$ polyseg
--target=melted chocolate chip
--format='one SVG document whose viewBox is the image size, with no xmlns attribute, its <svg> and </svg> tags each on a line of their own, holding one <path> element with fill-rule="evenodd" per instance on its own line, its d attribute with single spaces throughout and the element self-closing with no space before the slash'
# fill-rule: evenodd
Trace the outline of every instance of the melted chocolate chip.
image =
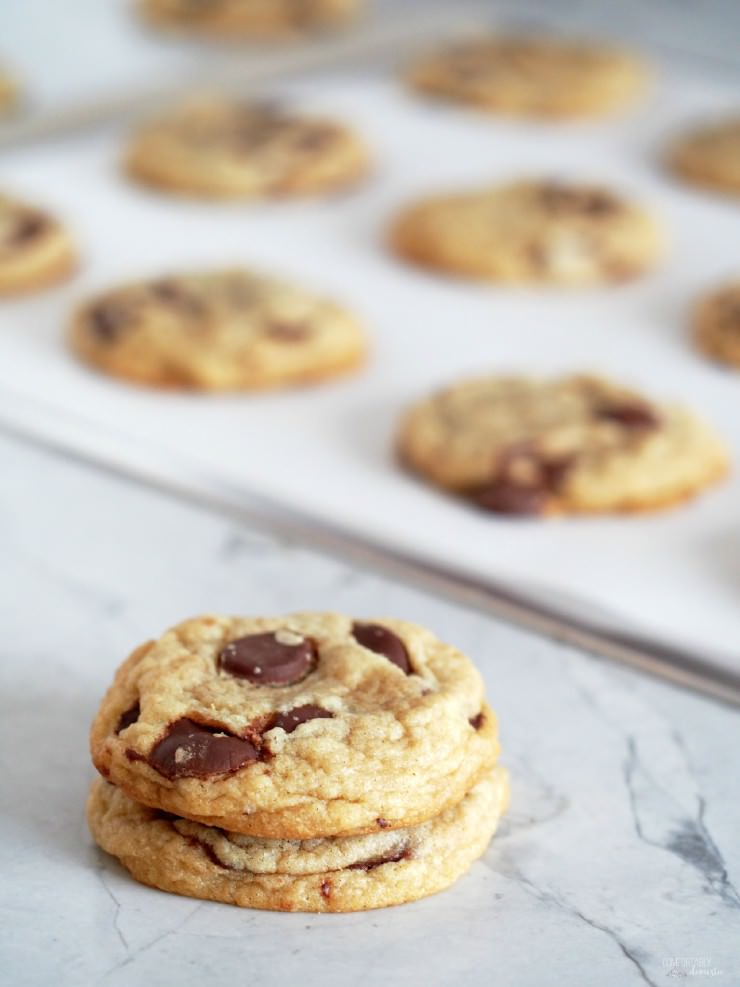
<svg viewBox="0 0 740 987">
<path fill-rule="evenodd" d="M 288 118 L 276 108 L 267 104 L 257 107 L 249 106 L 234 120 L 232 133 L 234 142 L 240 150 L 249 151 L 272 140 L 278 135 L 289 125 Z"/>
<path fill-rule="evenodd" d="M 199 847 L 209 860 L 212 863 L 222 869 L 233 870 L 229 865 L 224 863 L 217 855 L 213 848 L 206 842 L 195 837 L 190 836 L 186 838 L 189 845 Z"/>
<path fill-rule="evenodd" d="M 269 728 L 281 727 L 288 734 L 294 732 L 297 727 L 304 723 L 317 718 L 334 718 L 332 713 L 318 706 L 310 704 L 306 704 L 278 714 Z"/>
<path fill-rule="evenodd" d="M 169 780 L 185 777 L 205 778 L 234 772 L 259 758 L 259 751 L 251 742 L 231 734 L 218 727 L 206 727 L 185 717 L 171 724 L 165 736 L 156 744 L 146 759 L 150 766 Z"/>
<path fill-rule="evenodd" d="M 94 333 L 100 341 L 113 342 L 125 327 L 128 321 L 128 314 L 123 308 L 111 302 L 101 302 L 89 310 L 88 318 Z"/>
<path fill-rule="evenodd" d="M 650 429 L 658 427 L 660 423 L 658 417 L 652 409 L 645 405 L 624 403 L 624 404 L 604 406 L 596 410 L 596 416 L 600 419 L 616 422 L 630 429 Z"/>
<path fill-rule="evenodd" d="M 318 658 L 316 647 L 310 639 L 286 629 L 245 636 L 230 643 L 220 652 L 219 663 L 222 670 L 237 677 L 244 678 L 259 685 L 287 685 L 296 683 L 304 678 L 315 668 Z"/>
<path fill-rule="evenodd" d="M 352 628 L 352 633 L 356 641 L 365 648 L 384 656 L 392 663 L 402 670 L 406 675 L 410 675 L 413 671 L 407 650 L 405 646 L 398 636 L 388 629 L 380 625 L 355 622 Z"/>
<path fill-rule="evenodd" d="M 322 897 L 328 900 L 331 896 L 332 891 L 333 887 L 332 883 L 328 878 L 322 881 L 320 889 Z"/>
<path fill-rule="evenodd" d="M 551 494 L 545 487 L 525 486 L 519 486 L 502 479 L 493 481 L 474 495 L 473 500 L 482 509 L 491 512 L 517 516 L 534 516 L 544 514 Z"/>
<path fill-rule="evenodd" d="M 269 338 L 278 342 L 295 343 L 304 341 L 308 335 L 306 325 L 285 323 L 272 323 L 267 328 L 266 333 Z"/>
<path fill-rule="evenodd" d="M 469 719 L 470 725 L 477 731 L 479 731 L 483 725 L 485 721 L 485 714 L 481 711 L 473 717 Z"/>
<path fill-rule="evenodd" d="M 138 700 L 133 706 L 121 714 L 115 732 L 117 734 L 119 734 L 125 729 L 137 721 L 140 714 L 140 705 Z"/>
<path fill-rule="evenodd" d="M 561 456 L 557 458 L 547 458 L 529 444 L 520 444 L 504 452 L 497 463 L 494 475 L 488 483 L 471 493 L 473 501 L 484 510 L 515 516 L 536 516 L 546 512 L 553 494 L 559 491 L 574 461 L 574 456 Z"/>
<path fill-rule="evenodd" d="M 317 125 L 306 127 L 297 132 L 294 141 L 294 146 L 301 151 L 312 152 L 322 150 L 333 143 L 335 132 L 333 128 L 328 126 Z"/>
<path fill-rule="evenodd" d="M 540 193 L 541 200 L 548 211 L 555 212 L 576 212 L 589 215 L 606 215 L 618 211 L 619 203 L 609 193 L 598 190 L 572 188 L 555 184 L 542 186 Z"/>
<path fill-rule="evenodd" d="M 40 214 L 29 213 L 20 216 L 13 226 L 7 242 L 14 246 L 18 246 L 23 245 L 37 237 L 49 228 L 49 222 L 47 218 Z"/>
<path fill-rule="evenodd" d="M 166 302 L 177 301 L 181 296 L 181 289 L 175 282 L 167 280 L 160 280 L 150 284 L 149 289 L 151 293 L 158 299 Z"/>
<path fill-rule="evenodd" d="M 369 871 L 388 863 L 394 863 L 411 857 L 411 850 L 407 847 L 400 848 L 400 850 L 350 865 L 345 869 Z"/>
</svg>

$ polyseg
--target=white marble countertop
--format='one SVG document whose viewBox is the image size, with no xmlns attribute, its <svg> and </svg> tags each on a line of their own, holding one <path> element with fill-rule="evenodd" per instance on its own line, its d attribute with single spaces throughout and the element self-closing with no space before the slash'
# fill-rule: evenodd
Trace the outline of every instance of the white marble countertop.
<svg viewBox="0 0 740 987">
<path fill-rule="evenodd" d="M 602 987 L 671 983 L 670 976 L 720 976 L 726 984 L 740 983 L 740 771 L 740 714 L 516 629 L 456 605 L 241 526 L 185 503 L 0 434 L 0 505 L 4 660 L 2 664 L 2 787 L 0 982 L 15 985 L 198 985 L 220 983 L 335 985 L 493 985 L 598 984 Z M 141 887 L 93 845 L 85 827 L 82 804 L 92 774 L 87 749 L 87 726 L 116 666 L 132 646 L 185 616 L 205 611 L 263 613 L 327 607 L 363 616 L 396 615 L 419 621 L 467 651 L 482 669 L 502 726 L 503 758 L 514 780 L 512 809 L 485 856 L 453 889 L 428 900 L 387 910 L 342 916 L 263 913 L 185 899 Z"/>
</svg>

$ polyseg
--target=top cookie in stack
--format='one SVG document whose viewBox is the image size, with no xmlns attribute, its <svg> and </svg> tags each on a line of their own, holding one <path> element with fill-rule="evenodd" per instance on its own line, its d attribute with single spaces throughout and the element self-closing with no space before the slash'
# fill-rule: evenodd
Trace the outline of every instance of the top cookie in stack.
<svg viewBox="0 0 740 987">
<path fill-rule="evenodd" d="M 94 764 L 112 785 L 95 787 L 88 812 L 95 837 L 142 880 L 170 890 L 265 908 L 344 910 L 396 903 L 440 890 L 456 879 L 483 850 L 507 801 L 506 777 L 495 765 L 498 749 L 495 718 L 485 703 L 482 679 L 467 657 L 414 624 L 392 620 L 366 624 L 336 614 L 304 613 L 282 618 L 203 618 L 187 621 L 135 651 L 121 667 L 92 727 L 91 742 Z M 200 872 L 196 883 L 166 869 L 167 848 L 193 857 L 186 868 Z"/>
</svg>

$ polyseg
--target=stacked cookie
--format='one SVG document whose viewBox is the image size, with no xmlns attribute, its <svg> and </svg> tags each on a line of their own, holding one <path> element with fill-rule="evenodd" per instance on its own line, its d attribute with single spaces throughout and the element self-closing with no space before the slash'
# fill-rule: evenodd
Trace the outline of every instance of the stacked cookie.
<svg viewBox="0 0 740 987">
<path fill-rule="evenodd" d="M 401 903 L 436 892 L 452 884 L 485 849 L 509 798 L 507 775 L 499 765 L 496 720 L 485 701 L 482 679 L 468 658 L 415 624 L 394 620 L 365 624 L 331 613 L 302 613 L 283 618 L 202 618 L 186 621 L 135 650 L 119 669 L 90 732 L 93 761 L 103 777 L 92 784 L 87 817 L 95 840 L 143 883 L 185 895 L 267 910 L 350 911 Z"/>
</svg>

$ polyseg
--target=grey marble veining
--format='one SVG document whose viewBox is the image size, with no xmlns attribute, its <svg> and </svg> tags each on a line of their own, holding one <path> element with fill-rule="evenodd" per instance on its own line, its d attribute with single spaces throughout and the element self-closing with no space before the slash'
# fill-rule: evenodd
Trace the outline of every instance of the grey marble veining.
<svg viewBox="0 0 740 987">
<path fill-rule="evenodd" d="M 740 714 L 657 683 L 415 590 L 240 526 L 197 508 L 0 436 L 3 646 L 0 760 L 2 764 L 0 982 L 15 985 L 199 985 L 211 982 L 323 985 L 497 985 L 598 984 L 604 987 L 670 983 L 675 976 L 740 984 L 740 771 Z M 261 913 L 180 898 L 140 887 L 93 845 L 84 825 L 83 804 L 91 773 L 86 743 L 88 723 L 116 665 L 134 645 L 187 615 L 208 611 L 270 613 L 300 608 L 333 608 L 364 616 L 399 615 L 425 624 L 469 652 L 481 668 L 501 723 L 503 757 L 513 778 L 512 810 L 482 861 L 449 892 L 415 904 L 365 914 L 322 916 Z"/>
</svg>

